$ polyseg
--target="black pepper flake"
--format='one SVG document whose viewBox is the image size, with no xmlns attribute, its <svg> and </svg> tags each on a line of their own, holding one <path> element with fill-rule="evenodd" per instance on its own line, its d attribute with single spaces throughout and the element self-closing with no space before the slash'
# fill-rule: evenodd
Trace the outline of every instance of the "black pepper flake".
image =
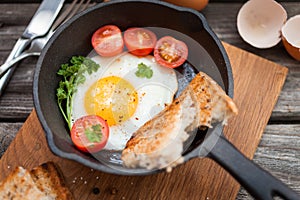
<svg viewBox="0 0 300 200">
<path fill-rule="evenodd" d="M 96 187 L 92 189 L 93 194 L 98 195 L 100 193 L 100 189 L 97 187 Z"/>
</svg>

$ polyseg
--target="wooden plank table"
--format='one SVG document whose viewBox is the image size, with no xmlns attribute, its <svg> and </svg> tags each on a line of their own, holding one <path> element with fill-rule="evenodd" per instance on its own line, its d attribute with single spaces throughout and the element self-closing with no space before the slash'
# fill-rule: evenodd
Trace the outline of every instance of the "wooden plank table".
<svg viewBox="0 0 300 200">
<path fill-rule="evenodd" d="M 236 14 L 243 3 L 233 3 L 211 2 L 203 11 L 210 25 L 221 40 L 282 65 L 288 67 L 289 71 L 286 81 L 262 138 L 253 160 L 300 193 L 300 84 L 300 63 L 292 59 L 285 51 L 281 43 L 274 47 L 269 49 L 261 50 L 250 46 L 243 41 L 237 33 L 236 24 Z M 25 60 L 20 64 L 0 101 L 0 153 L 3 154 L 30 113 L 33 107 L 32 94 L 32 82 L 36 58 L 30 58 Z M 16 40 L 21 34 L 38 6 L 36 3 L 24 4 L 17 3 L 11 4 L 0 4 L 0 63 L 3 63 L 13 46 Z M 300 13 L 300 3 L 294 2 L 281 2 L 288 12 L 289 17 Z M 241 189 L 236 199 L 253 199 L 245 190 Z"/>
</svg>

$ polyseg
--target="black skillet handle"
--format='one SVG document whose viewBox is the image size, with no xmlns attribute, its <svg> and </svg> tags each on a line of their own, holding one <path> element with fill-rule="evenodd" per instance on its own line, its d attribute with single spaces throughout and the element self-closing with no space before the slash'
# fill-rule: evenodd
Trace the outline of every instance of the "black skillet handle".
<svg viewBox="0 0 300 200">
<path fill-rule="evenodd" d="M 209 157 L 218 163 L 232 175 L 255 199 L 267 200 L 272 199 L 273 196 L 278 196 L 285 199 L 292 200 L 300 200 L 300 196 L 294 191 L 288 187 L 286 185 L 266 171 L 247 158 L 238 150 L 222 135 L 221 135 L 211 151 L 209 152 L 208 157 Z"/>
</svg>

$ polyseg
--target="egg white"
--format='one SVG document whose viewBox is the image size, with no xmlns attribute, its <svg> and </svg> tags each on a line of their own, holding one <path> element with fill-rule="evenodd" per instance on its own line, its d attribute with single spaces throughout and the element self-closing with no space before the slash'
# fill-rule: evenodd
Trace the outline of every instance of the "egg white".
<svg viewBox="0 0 300 200">
<path fill-rule="evenodd" d="M 124 149 L 127 142 L 135 131 L 145 123 L 151 119 L 173 101 L 174 96 L 178 88 L 178 84 L 176 74 L 174 70 L 169 68 L 164 67 L 157 64 L 153 56 L 149 55 L 145 57 L 137 57 L 127 52 L 116 56 L 107 58 L 96 55 L 90 58 L 100 65 L 100 67 L 97 72 L 90 74 L 85 73 L 86 81 L 82 84 L 78 85 L 77 90 L 73 97 L 72 121 L 73 121 L 87 114 L 84 107 L 84 102 L 85 94 L 90 87 L 97 81 L 102 78 L 110 76 L 118 76 L 131 83 L 137 92 L 138 94 L 138 104 L 135 113 L 127 120 L 121 123 L 109 127 L 109 138 L 105 149 L 116 150 L 120 150 Z M 139 63 L 144 63 L 145 65 L 150 66 L 153 71 L 153 75 L 150 79 L 137 77 L 135 73 L 137 71 Z"/>
</svg>

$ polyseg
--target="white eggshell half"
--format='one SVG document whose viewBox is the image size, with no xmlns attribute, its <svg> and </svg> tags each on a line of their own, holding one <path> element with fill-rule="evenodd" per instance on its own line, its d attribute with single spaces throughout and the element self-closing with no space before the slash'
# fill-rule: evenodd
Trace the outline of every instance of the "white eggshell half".
<svg viewBox="0 0 300 200">
<path fill-rule="evenodd" d="M 244 41 L 255 47 L 260 48 L 269 48 L 274 46 L 280 42 L 281 38 L 281 29 L 287 19 L 287 14 L 284 8 L 280 4 L 273 0 L 250 0 L 244 4 L 239 11 L 237 18 L 237 28 L 240 35 Z"/>
<path fill-rule="evenodd" d="M 295 47 L 300 48 L 300 15 L 296 15 L 296 16 L 290 18 L 285 24 L 282 28 L 282 35 L 288 42 L 290 44 Z"/>
</svg>

